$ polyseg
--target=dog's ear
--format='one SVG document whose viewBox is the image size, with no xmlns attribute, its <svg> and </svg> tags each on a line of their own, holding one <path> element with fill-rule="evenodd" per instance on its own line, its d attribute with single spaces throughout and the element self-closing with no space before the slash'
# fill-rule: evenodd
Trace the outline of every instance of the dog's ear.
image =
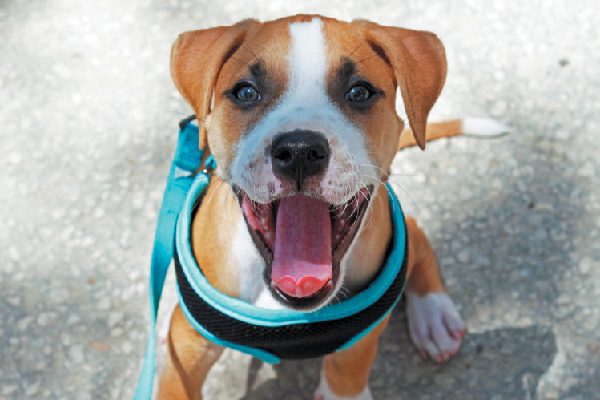
<svg viewBox="0 0 600 400">
<path fill-rule="evenodd" d="M 211 106 L 211 100 L 219 71 L 227 60 L 239 48 L 251 26 L 258 22 L 254 20 L 245 20 L 231 26 L 221 26 L 208 29 L 191 31 L 180 34 L 172 46 L 171 53 L 171 75 L 176 87 L 188 103 L 192 106 L 199 122 L 204 122 L 205 118 L 209 114 Z M 206 131 L 203 123 L 201 123 L 200 148 L 206 147 Z"/>
<path fill-rule="evenodd" d="M 424 31 L 412 30 L 380 25 L 364 21 L 356 21 L 365 25 L 365 36 L 372 49 L 391 65 L 395 75 L 397 85 L 399 85 L 412 132 L 418 145 L 421 149 L 425 148 L 426 127 L 428 114 L 439 96 L 445 81 L 447 67 L 444 48 L 441 42 L 435 34 Z"/>
</svg>

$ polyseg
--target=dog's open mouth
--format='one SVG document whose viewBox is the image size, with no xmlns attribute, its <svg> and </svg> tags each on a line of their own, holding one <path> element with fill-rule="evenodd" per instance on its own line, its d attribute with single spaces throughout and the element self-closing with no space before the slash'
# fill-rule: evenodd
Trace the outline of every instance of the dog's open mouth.
<svg viewBox="0 0 600 400">
<path fill-rule="evenodd" d="M 362 188 L 349 201 L 342 205 L 333 205 L 319 199 L 300 194 L 281 198 L 267 204 L 253 203 L 244 191 L 239 191 L 238 196 L 242 210 L 252 237 L 267 265 L 264 274 L 265 281 L 276 298 L 291 307 L 299 309 L 311 308 L 320 304 L 335 288 L 339 275 L 340 263 L 357 233 L 368 205 L 372 188 Z"/>
</svg>

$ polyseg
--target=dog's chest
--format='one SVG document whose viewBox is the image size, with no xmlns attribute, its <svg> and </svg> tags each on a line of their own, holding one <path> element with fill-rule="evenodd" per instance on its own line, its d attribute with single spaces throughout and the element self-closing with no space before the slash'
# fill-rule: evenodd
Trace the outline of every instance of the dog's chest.
<svg viewBox="0 0 600 400">
<path fill-rule="evenodd" d="M 241 218 L 234 232 L 233 239 L 231 243 L 231 253 L 234 264 L 237 266 L 239 275 L 239 297 L 243 300 L 261 308 L 270 309 L 280 309 L 284 308 L 280 303 L 276 301 L 271 292 L 266 285 L 263 276 L 263 272 L 266 267 L 265 261 L 254 244 L 244 220 Z"/>
</svg>

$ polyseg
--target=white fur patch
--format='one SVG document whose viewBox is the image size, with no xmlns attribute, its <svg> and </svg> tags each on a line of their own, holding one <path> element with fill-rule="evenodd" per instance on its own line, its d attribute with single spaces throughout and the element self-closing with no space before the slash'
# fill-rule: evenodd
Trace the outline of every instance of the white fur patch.
<svg viewBox="0 0 600 400">
<path fill-rule="evenodd" d="M 325 93 L 325 77 L 327 70 L 327 65 L 325 43 L 322 30 L 323 23 L 320 19 L 316 18 L 308 22 L 301 22 L 291 23 L 289 27 L 291 38 L 290 52 L 288 56 L 288 64 L 290 81 L 288 85 L 289 91 L 294 102 L 299 106 L 310 106 L 314 97 L 321 98 Z"/>
<path fill-rule="evenodd" d="M 230 180 L 241 188 L 255 201 L 265 203 L 283 192 L 278 178 L 273 174 L 270 156 L 268 151 L 273 139 L 277 134 L 298 129 L 318 131 L 328 139 L 331 151 L 329 166 L 327 171 L 320 183 L 319 193 L 312 194 L 323 196 L 330 203 L 341 204 L 347 201 L 364 185 L 377 183 L 379 174 L 368 155 L 364 132 L 353 124 L 335 105 L 328 96 L 326 91 L 327 59 L 325 42 L 322 30 L 323 21 L 315 18 L 309 22 L 296 22 L 290 24 L 291 43 L 288 58 L 288 87 L 276 106 L 271 109 L 254 128 L 237 143 L 230 171 Z"/>
<path fill-rule="evenodd" d="M 426 352 L 431 358 L 439 362 L 444 361 L 455 355 L 459 351 L 462 338 L 465 333 L 466 327 L 450 297 L 445 293 L 432 293 L 422 296 L 406 291 L 407 305 L 407 315 L 411 340 L 424 356 Z"/>
<path fill-rule="evenodd" d="M 265 309 L 286 309 L 286 307 L 280 302 L 275 299 L 271 291 L 263 283 L 263 288 L 258 297 L 254 303 L 255 306 Z"/>
<path fill-rule="evenodd" d="M 258 298 L 265 285 L 262 276 L 265 266 L 265 262 L 255 245 L 251 237 L 244 219 L 241 217 L 233 238 L 230 251 L 234 261 L 239 269 L 240 298 L 250 303 L 255 302 Z"/>
<path fill-rule="evenodd" d="M 492 137 L 502 135 L 510 132 L 510 128 L 507 126 L 495 120 L 487 118 L 466 118 L 462 120 L 462 131 L 464 135 L 471 136 Z"/>
<path fill-rule="evenodd" d="M 285 307 L 274 298 L 271 292 L 267 287 L 263 278 L 263 272 L 266 267 L 265 262 L 255 245 L 251 237 L 243 217 L 238 224 L 231 245 L 230 251 L 234 261 L 238 267 L 240 291 L 240 299 L 266 309 L 282 309 Z"/>
<path fill-rule="evenodd" d="M 368 386 L 356 397 L 342 397 L 338 396 L 332 392 L 323 373 L 321 373 L 321 377 L 319 385 L 315 393 L 314 399 L 317 400 L 373 400 L 370 390 Z"/>
</svg>

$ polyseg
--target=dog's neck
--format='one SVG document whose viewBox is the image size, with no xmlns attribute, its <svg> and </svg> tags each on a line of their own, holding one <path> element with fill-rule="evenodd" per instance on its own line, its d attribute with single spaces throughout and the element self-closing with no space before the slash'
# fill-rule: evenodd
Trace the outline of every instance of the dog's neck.
<svg viewBox="0 0 600 400">
<path fill-rule="evenodd" d="M 219 290 L 231 296 L 237 297 L 263 308 L 282 308 L 267 288 L 263 278 L 265 262 L 256 247 L 249 233 L 236 197 L 230 185 L 213 175 L 206 194 L 193 219 L 191 236 L 194 255 L 208 281 Z M 372 200 L 362 225 L 351 246 L 342 260 L 340 268 L 343 272 L 342 293 L 346 294 L 355 292 L 366 286 L 378 273 L 384 262 L 387 248 L 392 232 L 388 199 L 385 187 L 381 185 L 374 191 Z"/>
</svg>

